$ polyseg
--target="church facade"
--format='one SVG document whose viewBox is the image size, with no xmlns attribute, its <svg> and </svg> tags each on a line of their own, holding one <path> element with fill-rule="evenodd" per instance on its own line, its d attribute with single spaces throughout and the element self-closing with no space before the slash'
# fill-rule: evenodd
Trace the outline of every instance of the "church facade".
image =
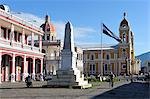
<svg viewBox="0 0 150 99">
<path fill-rule="evenodd" d="M 132 31 L 131 30 L 129 23 L 125 17 L 124 15 L 124 17 L 120 24 L 119 29 L 119 36 L 121 40 L 122 41 L 115 45 L 105 45 L 101 44 L 93 46 L 93 45 L 88 46 L 84 47 L 83 46 L 84 62 L 84 74 L 87 75 L 107 75 L 111 72 L 112 72 L 116 75 L 127 75 L 134 74 L 138 73 L 136 71 L 135 59 L 134 52 L 134 35 Z"/>
</svg>

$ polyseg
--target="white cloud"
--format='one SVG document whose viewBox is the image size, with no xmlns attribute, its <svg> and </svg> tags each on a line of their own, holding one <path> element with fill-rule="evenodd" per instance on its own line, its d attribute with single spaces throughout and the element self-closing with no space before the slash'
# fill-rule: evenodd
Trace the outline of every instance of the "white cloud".
<svg viewBox="0 0 150 99">
<path fill-rule="evenodd" d="M 82 39 L 85 39 L 91 36 L 93 36 L 93 33 L 97 33 L 96 32 L 93 28 L 89 27 L 83 27 L 73 26 L 74 36 L 75 40 L 77 40 L 77 43 L 86 43 L 82 41 L 84 40 Z M 12 14 L 16 14 L 15 15 L 24 19 L 28 21 L 28 22 L 32 22 L 34 24 L 38 26 L 42 25 L 44 22 L 44 18 L 41 18 L 32 14 L 28 13 L 18 13 L 12 12 Z M 52 21 L 52 23 L 53 23 L 57 34 L 57 38 L 63 40 L 65 28 L 65 25 L 66 23 L 62 21 Z"/>
</svg>

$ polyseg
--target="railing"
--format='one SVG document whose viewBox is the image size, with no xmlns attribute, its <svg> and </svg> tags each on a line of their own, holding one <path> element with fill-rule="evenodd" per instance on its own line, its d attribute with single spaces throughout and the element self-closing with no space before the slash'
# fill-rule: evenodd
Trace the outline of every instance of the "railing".
<svg viewBox="0 0 150 99">
<path fill-rule="evenodd" d="M 32 47 L 28 45 L 24 44 L 23 47 L 23 48 L 28 50 L 32 50 Z"/>
<path fill-rule="evenodd" d="M 20 23 L 33 28 L 39 29 L 41 32 L 41 28 L 38 27 L 38 26 L 31 24 L 31 23 L 24 20 L 16 16 L 11 14 L 12 13 L 5 12 L 4 10 L 0 9 L 0 16 L 4 16 L 10 18 L 10 19 L 14 19 L 16 21 L 20 22 Z"/>
<path fill-rule="evenodd" d="M 13 47 L 23 48 L 22 47 L 22 43 L 18 42 L 13 42 Z"/>
<path fill-rule="evenodd" d="M 4 38 L 0 37 L 0 45 L 3 47 L 9 46 L 10 47 L 21 48 L 25 50 L 28 50 L 36 52 L 40 52 L 40 48 L 34 46 L 33 48 L 31 47 L 33 46 L 29 45 L 24 44 L 24 46 L 21 42 L 17 42 L 13 41 L 11 45 L 11 41 Z"/>
<path fill-rule="evenodd" d="M 0 37 L 0 43 L 4 45 L 8 45 L 9 47 L 10 43 L 10 40 L 7 40 Z"/>
<path fill-rule="evenodd" d="M 33 51 L 39 52 L 41 50 L 37 47 L 33 47 Z"/>
</svg>

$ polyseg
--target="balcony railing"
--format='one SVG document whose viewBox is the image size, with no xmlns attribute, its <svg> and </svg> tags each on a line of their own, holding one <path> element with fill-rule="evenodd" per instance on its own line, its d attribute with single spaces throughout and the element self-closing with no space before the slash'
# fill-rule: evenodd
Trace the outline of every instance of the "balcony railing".
<svg viewBox="0 0 150 99">
<path fill-rule="evenodd" d="M 0 43 L 4 45 L 10 45 L 10 40 L 6 40 L 6 39 L 0 37 Z"/>
<path fill-rule="evenodd" d="M 37 29 L 41 30 L 41 28 L 35 25 L 31 24 L 31 23 L 24 20 L 10 13 L 3 11 L 5 10 L 0 9 L 0 16 L 3 16 L 8 18 L 13 19 L 18 22 L 24 25 Z"/>
<path fill-rule="evenodd" d="M 40 48 L 34 46 L 33 49 L 31 45 L 22 44 L 21 42 L 17 42 L 13 41 L 11 45 L 11 41 L 10 40 L 6 40 L 6 39 L 0 37 L 0 43 L 1 47 L 7 47 L 11 48 L 9 47 L 17 48 L 30 51 L 39 52 L 40 52 Z"/>
</svg>

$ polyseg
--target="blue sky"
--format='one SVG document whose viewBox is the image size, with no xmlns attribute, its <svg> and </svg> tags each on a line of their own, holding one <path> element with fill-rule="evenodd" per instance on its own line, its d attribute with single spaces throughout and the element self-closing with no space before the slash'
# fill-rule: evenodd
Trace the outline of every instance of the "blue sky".
<svg viewBox="0 0 150 99">
<path fill-rule="evenodd" d="M 63 38 L 64 32 L 64 25 L 67 21 L 71 21 L 73 25 L 74 29 L 75 41 L 77 44 L 81 44 L 92 43 L 100 44 L 101 39 L 100 35 L 101 31 L 101 22 L 105 23 L 110 29 L 112 31 L 116 33 L 116 35 L 119 35 L 119 30 L 118 32 L 120 22 L 123 18 L 123 11 L 127 12 L 127 17 L 126 17 L 130 24 L 130 26 L 134 34 L 135 48 L 135 54 L 138 55 L 148 51 L 150 51 L 150 12 L 149 14 L 150 8 L 150 1 L 148 0 L 1 0 L 0 3 L 3 4 L 7 4 L 13 12 L 22 12 L 26 14 L 27 15 L 31 15 L 37 17 L 43 21 L 46 14 L 51 15 L 51 19 L 55 26 L 58 33 L 58 38 Z M 117 44 L 117 42 L 111 38 L 106 36 L 107 35 L 103 35 L 103 43 L 108 44 Z"/>
</svg>

